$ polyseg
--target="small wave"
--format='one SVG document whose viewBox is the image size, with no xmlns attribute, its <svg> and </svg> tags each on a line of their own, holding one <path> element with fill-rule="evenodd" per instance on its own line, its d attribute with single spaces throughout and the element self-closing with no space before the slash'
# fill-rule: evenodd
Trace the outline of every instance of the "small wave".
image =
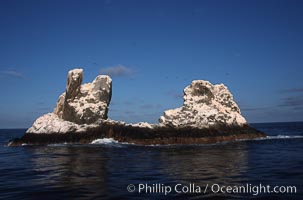
<svg viewBox="0 0 303 200">
<path fill-rule="evenodd" d="M 93 140 L 89 145 L 105 145 L 117 147 L 124 147 L 129 145 L 136 146 L 141 146 L 158 147 L 162 147 L 183 146 L 206 146 L 217 145 L 235 142 L 251 141 L 270 140 L 294 139 L 303 139 L 303 135 L 277 135 L 275 136 L 267 136 L 263 138 L 247 139 L 238 139 L 233 141 L 229 141 L 219 142 L 211 144 L 159 144 L 143 145 L 131 143 L 124 142 L 120 142 L 111 138 L 105 138 Z M 46 146 L 55 147 L 60 147 L 69 145 L 76 146 L 80 145 L 81 146 L 85 144 L 74 144 L 68 143 L 64 142 L 66 143 L 49 144 Z M 22 142 L 22 146 L 32 146 L 30 145 Z M 10 144 L 9 142 L 8 147 Z"/>
<path fill-rule="evenodd" d="M 292 136 L 288 135 L 278 135 L 276 136 L 268 136 L 265 138 L 270 139 L 292 139 L 303 138 L 303 136 L 298 136 L 300 135 L 295 136 L 297 135 Z"/>
<path fill-rule="evenodd" d="M 283 139 L 299 139 L 303 138 L 303 136 L 297 135 L 278 135 L 274 136 L 268 136 L 264 138 L 257 138 L 252 140 L 268 140 Z"/>
<path fill-rule="evenodd" d="M 112 138 L 104 138 L 102 139 L 97 139 L 92 141 L 91 144 L 116 144 L 120 143 Z"/>
<path fill-rule="evenodd" d="M 136 144 L 124 142 L 120 142 L 111 138 L 107 138 L 97 139 L 91 142 L 90 144 L 99 144 L 117 146 L 127 145 L 144 146 L 156 147 L 175 146 L 185 146 L 189 145 L 200 146 L 204 146 L 217 145 L 229 143 L 234 142 L 249 141 L 262 140 L 266 140 L 285 139 L 299 139 L 303 138 L 303 136 L 297 135 L 293 136 L 287 135 L 277 135 L 275 136 L 268 136 L 263 138 L 249 139 L 240 139 L 233 141 L 227 141 L 210 144 L 164 144 L 166 145 L 161 144 L 143 145 Z"/>
<path fill-rule="evenodd" d="M 53 147 L 57 147 L 72 146 L 78 146 L 95 145 L 104 145 L 120 147 L 120 146 L 125 145 L 131 144 L 132 143 L 121 142 L 117 141 L 112 138 L 104 138 L 100 139 L 97 139 L 92 141 L 91 143 L 87 144 L 74 143 L 70 143 L 64 142 L 66 143 L 60 143 L 48 144 L 47 146 Z"/>
<path fill-rule="evenodd" d="M 302 139 L 303 137 L 303 136 L 297 135 L 277 135 L 275 136 L 268 136 L 260 138 L 250 139 L 237 139 L 234 141 L 229 141 L 216 143 L 216 144 L 220 144 L 234 142 L 251 141 L 269 140 L 273 140 L 290 139 Z"/>
<path fill-rule="evenodd" d="M 104 145 L 110 147 L 116 147 L 121 148 L 125 147 L 129 145 L 133 145 L 135 144 L 124 142 L 120 142 L 116 140 L 115 140 L 112 138 L 101 138 L 103 139 L 98 139 L 94 140 L 89 144 L 92 145 Z"/>
<path fill-rule="evenodd" d="M 62 143 L 49 144 L 46 146 L 55 147 L 60 147 L 69 145 L 70 143 L 69 143 L 66 142 Z"/>
<path fill-rule="evenodd" d="M 11 140 L 7 145 L 7 146 L 11 146 L 13 143 Z"/>
</svg>

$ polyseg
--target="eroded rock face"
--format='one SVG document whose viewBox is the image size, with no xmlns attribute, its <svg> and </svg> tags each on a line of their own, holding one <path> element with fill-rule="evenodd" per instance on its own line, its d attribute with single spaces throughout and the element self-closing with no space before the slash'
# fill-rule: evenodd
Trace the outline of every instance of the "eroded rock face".
<svg viewBox="0 0 303 200">
<path fill-rule="evenodd" d="M 67 82 L 65 95 L 67 100 L 73 100 L 80 92 L 83 76 L 83 69 L 74 69 L 69 71 L 68 74 Z"/>
<path fill-rule="evenodd" d="M 101 127 L 103 123 L 108 123 L 114 126 L 122 123 L 112 120 L 107 120 L 108 107 L 111 99 L 112 91 L 112 81 L 110 77 L 102 75 L 97 76 L 93 82 L 82 85 L 83 73 L 83 69 L 75 69 L 68 72 L 66 91 L 62 94 L 59 97 L 53 113 L 46 114 L 38 118 L 34 123 L 32 127 L 28 129 L 27 133 L 57 133 L 80 132 L 84 132 L 92 127 Z M 232 95 L 224 84 L 212 85 L 209 81 L 196 80 L 184 89 L 184 103 L 182 107 L 165 111 L 163 116 L 160 117 L 159 124 L 152 125 L 148 123 L 126 124 L 124 122 L 123 126 L 128 126 L 132 128 L 155 129 L 164 130 L 166 128 L 179 128 L 200 129 L 222 127 L 225 129 L 229 127 L 241 127 L 248 124 L 241 114 L 238 106 L 234 101 Z"/>
<path fill-rule="evenodd" d="M 112 89 L 112 81 L 110 77 L 101 75 L 95 78 L 93 82 L 82 85 L 83 73 L 83 69 L 74 69 L 69 72 L 67 82 L 66 91 L 60 95 L 53 113 L 49 113 L 39 117 L 21 138 L 16 138 L 9 143 L 10 147 L 25 144 L 48 144 L 65 142 L 76 143 L 89 143 L 96 139 L 105 138 L 112 138 L 120 142 L 151 145 L 158 144 L 202 144 L 214 143 L 239 139 L 250 139 L 267 136 L 265 134 L 249 126 L 244 118 L 241 114 L 238 106 L 234 101 L 232 95 L 224 84 L 212 85 L 209 81 L 198 80 L 194 81 L 184 89 L 184 103 L 182 107 L 165 111 L 163 116 L 159 117 L 160 124 L 150 124 L 145 122 L 141 122 L 136 124 L 128 124 L 124 122 L 107 119 L 108 106 L 111 99 Z"/>
<path fill-rule="evenodd" d="M 56 106 L 53 112 L 61 118 L 67 121 L 73 122 L 77 124 L 90 124 L 94 123 L 103 119 L 107 119 L 108 107 L 111 99 L 112 89 L 112 81 L 109 76 L 101 75 L 97 76 L 93 82 L 81 85 L 83 77 L 83 69 L 75 69 L 70 71 L 69 70 L 67 82 L 66 92 L 62 94 L 59 98 Z"/>
<path fill-rule="evenodd" d="M 112 93 L 112 81 L 109 76 L 101 75 L 97 76 L 93 82 L 81 85 L 83 78 L 83 69 L 75 69 L 68 72 L 66 91 L 62 94 L 59 97 L 53 113 L 49 113 L 38 118 L 34 123 L 32 127 L 28 129 L 27 133 L 62 133 L 83 130 L 83 127 L 93 124 L 101 123 L 101 121 L 107 119 L 108 109 Z"/>
<path fill-rule="evenodd" d="M 225 85 L 221 84 L 214 85 L 207 81 L 199 80 L 195 80 L 188 86 L 184 90 L 184 102 L 182 107 L 165 111 L 163 116 L 160 117 L 159 121 L 161 125 L 172 127 L 193 127 L 206 128 L 218 125 L 235 126 L 242 126 L 247 124 L 245 118 L 241 115 L 240 110 L 238 106 L 233 99 L 233 96 Z"/>
<path fill-rule="evenodd" d="M 27 130 L 27 133 L 46 134 L 50 134 L 57 133 L 62 134 L 72 132 L 83 132 L 87 130 L 89 128 L 93 128 L 98 126 L 98 124 L 92 124 L 88 125 L 84 124 L 80 125 L 69 121 L 64 120 L 57 115 L 53 113 L 48 113 L 44 115 L 43 115 L 37 119 L 31 127 Z"/>
</svg>

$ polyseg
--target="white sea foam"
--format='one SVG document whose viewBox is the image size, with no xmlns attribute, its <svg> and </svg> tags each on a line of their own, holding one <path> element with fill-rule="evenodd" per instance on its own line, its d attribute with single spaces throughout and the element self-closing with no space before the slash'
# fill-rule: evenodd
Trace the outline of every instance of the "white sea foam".
<svg viewBox="0 0 303 200">
<path fill-rule="evenodd" d="M 71 144 L 69 143 L 66 142 L 62 143 L 49 144 L 46 146 L 55 147 L 60 147 L 65 146 Z"/>
<path fill-rule="evenodd" d="M 249 139 L 239 139 L 235 141 L 247 141 L 262 140 L 266 140 L 285 139 L 299 139 L 303 138 L 303 136 L 297 135 L 290 136 L 288 135 L 278 135 L 274 136 L 268 136 L 263 138 Z M 90 144 L 94 144 L 113 145 L 117 145 L 115 146 L 124 145 L 135 145 L 137 144 L 128 143 L 124 142 L 120 142 L 111 138 L 103 138 L 101 139 L 97 139 L 92 141 Z M 163 145 L 159 144 L 153 144 L 151 145 L 146 145 L 146 146 L 157 147 L 166 146 L 172 146 L 185 145 L 183 144 L 167 144 Z M 232 142 L 234 141 L 226 141 L 224 142 L 220 142 L 212 144 L 193 144 L 196 145 L 212 145 L 223 144 Z M 138 145 L 136 146 L 142 146 Z M 145 145 L 142 145 L 143 146 L 145 146 Z"/>
<path fill-rule="evenodd" d="M 267 136 L 262 138 L 248 139 L 238 139 L 235 141 L 248 141 L 263 140 L 277 140 L 281 139 L 279 140 L 284 139 L 299 139 L 303 138 L 303 136 L 295 135 L 278 135 L 274 136 Z"/>
<path fill-rule="evenodd" d="M 247 139 L 238 139 L 234 141 L 228 141 L 220 142 L 212 144 L 164 144 L 166 145 L 160 144 L 145 145 L 133 144 L 135 143 L 120 142 L 111 138 L 105 138 L 93 140 L 90 144 L 99 145 L 106 145 L 118 147 L 122 147 L 125 145 L 145 146 L 155 147 L 180 146 L 194 145 L 195 146 L 204 146 L 217 145 L 229 143 L 234 142 L 250 141 L 269 140 L 274 140 L 293 139 L 303 139 L 303 135 L 278 135 L 274 136 L 267 136 L 263 138 Z M 49 144 L 48 146 L 58 147 L 67 145 L 70 143 L 62 143 L 58 144 Z M 21 145 L 24 146 L 29 145 L 24 143 L 24 144 Z M 75 144 L 69 144 L 72 145 L 77 145 Z"/>
<path fill-rule="evenodd" d="M 303 138 L 303 136 L 295 135 L 289 136 L 291 135 L 278 135 L 276 136 L 267 136 L 266 139 L 292 139 Z"/>
<path fill-rule="evenodd" d="M 91 144 L 115 144 L 120 143 L 112 138 L 104 138 L 102 139 L 97 139 L 92 141 Z"/>
</svg>

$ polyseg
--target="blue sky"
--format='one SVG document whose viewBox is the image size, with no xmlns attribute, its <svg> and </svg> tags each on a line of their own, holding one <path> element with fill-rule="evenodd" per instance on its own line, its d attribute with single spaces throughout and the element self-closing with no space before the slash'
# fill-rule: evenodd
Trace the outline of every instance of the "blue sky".
<svg viewBox="0 0 303 200">
<path fill-rule="evenodd" d="M 195 79 L 202 79 L 227 85 L 241 109 L 248 122 L 303 121 L 303 1 L 289 0 L 280 1 L 276 0 L 238 0 L 169 1 L 165 0 L 122 0 L 78 1 L 62 0 L 42 1 L 0 0 L 0 128 L 28 128 L 36 118 L 42 114 L 52 111 L 59 95 L 65 90 L 67 71 L 73 68 L 80 67 L 84 69 L 84 82 L 91 82 L 100 72 L 111 74 L 113 79 L 113 95 L 109 114 L 110 118 L 130 122 L 144 121 L 156 122 L 164 110 L 181 106 L 183 101 L 180 97 L 185 86 Z"/>
</svg>

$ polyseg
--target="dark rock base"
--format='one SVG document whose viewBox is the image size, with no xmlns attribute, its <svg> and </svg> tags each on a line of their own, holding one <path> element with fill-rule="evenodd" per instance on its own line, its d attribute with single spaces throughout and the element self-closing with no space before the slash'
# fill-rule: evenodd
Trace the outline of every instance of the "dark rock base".
<svg viewBox="0 0 303 200">
<path fill-rule="evenodd" d="M 202 129 L 187 127 L 189 128 L 179 128 L 179 129 L 164 127 L 158 127 L 153 129 L 121 125 L 117 124 L 104 123 L 100 127 L 91 129 L 81 133 L 69 132 L 71 133 L 64 133 L 42 134 L 26 133 L 23 137 L 14 139 L 10 141 L 9 146 L 19 146 L 23 144 L 35 145 L 39 145 L 63 143 L 77 143 L 84 144 L 91 143 L 94 139 L 108 138 L 112 138 L 120 142 L 124 142 L 143 145 L 168 144 L 208 144 L 227 141 L 231 141 L 239 139 L 250 139 L 266 137 L 265 134 L 255 129 L 248 126 L 248 125 L 240 127 L 232 127 L 220 126 L 208 129 Z"/>
</svg>

